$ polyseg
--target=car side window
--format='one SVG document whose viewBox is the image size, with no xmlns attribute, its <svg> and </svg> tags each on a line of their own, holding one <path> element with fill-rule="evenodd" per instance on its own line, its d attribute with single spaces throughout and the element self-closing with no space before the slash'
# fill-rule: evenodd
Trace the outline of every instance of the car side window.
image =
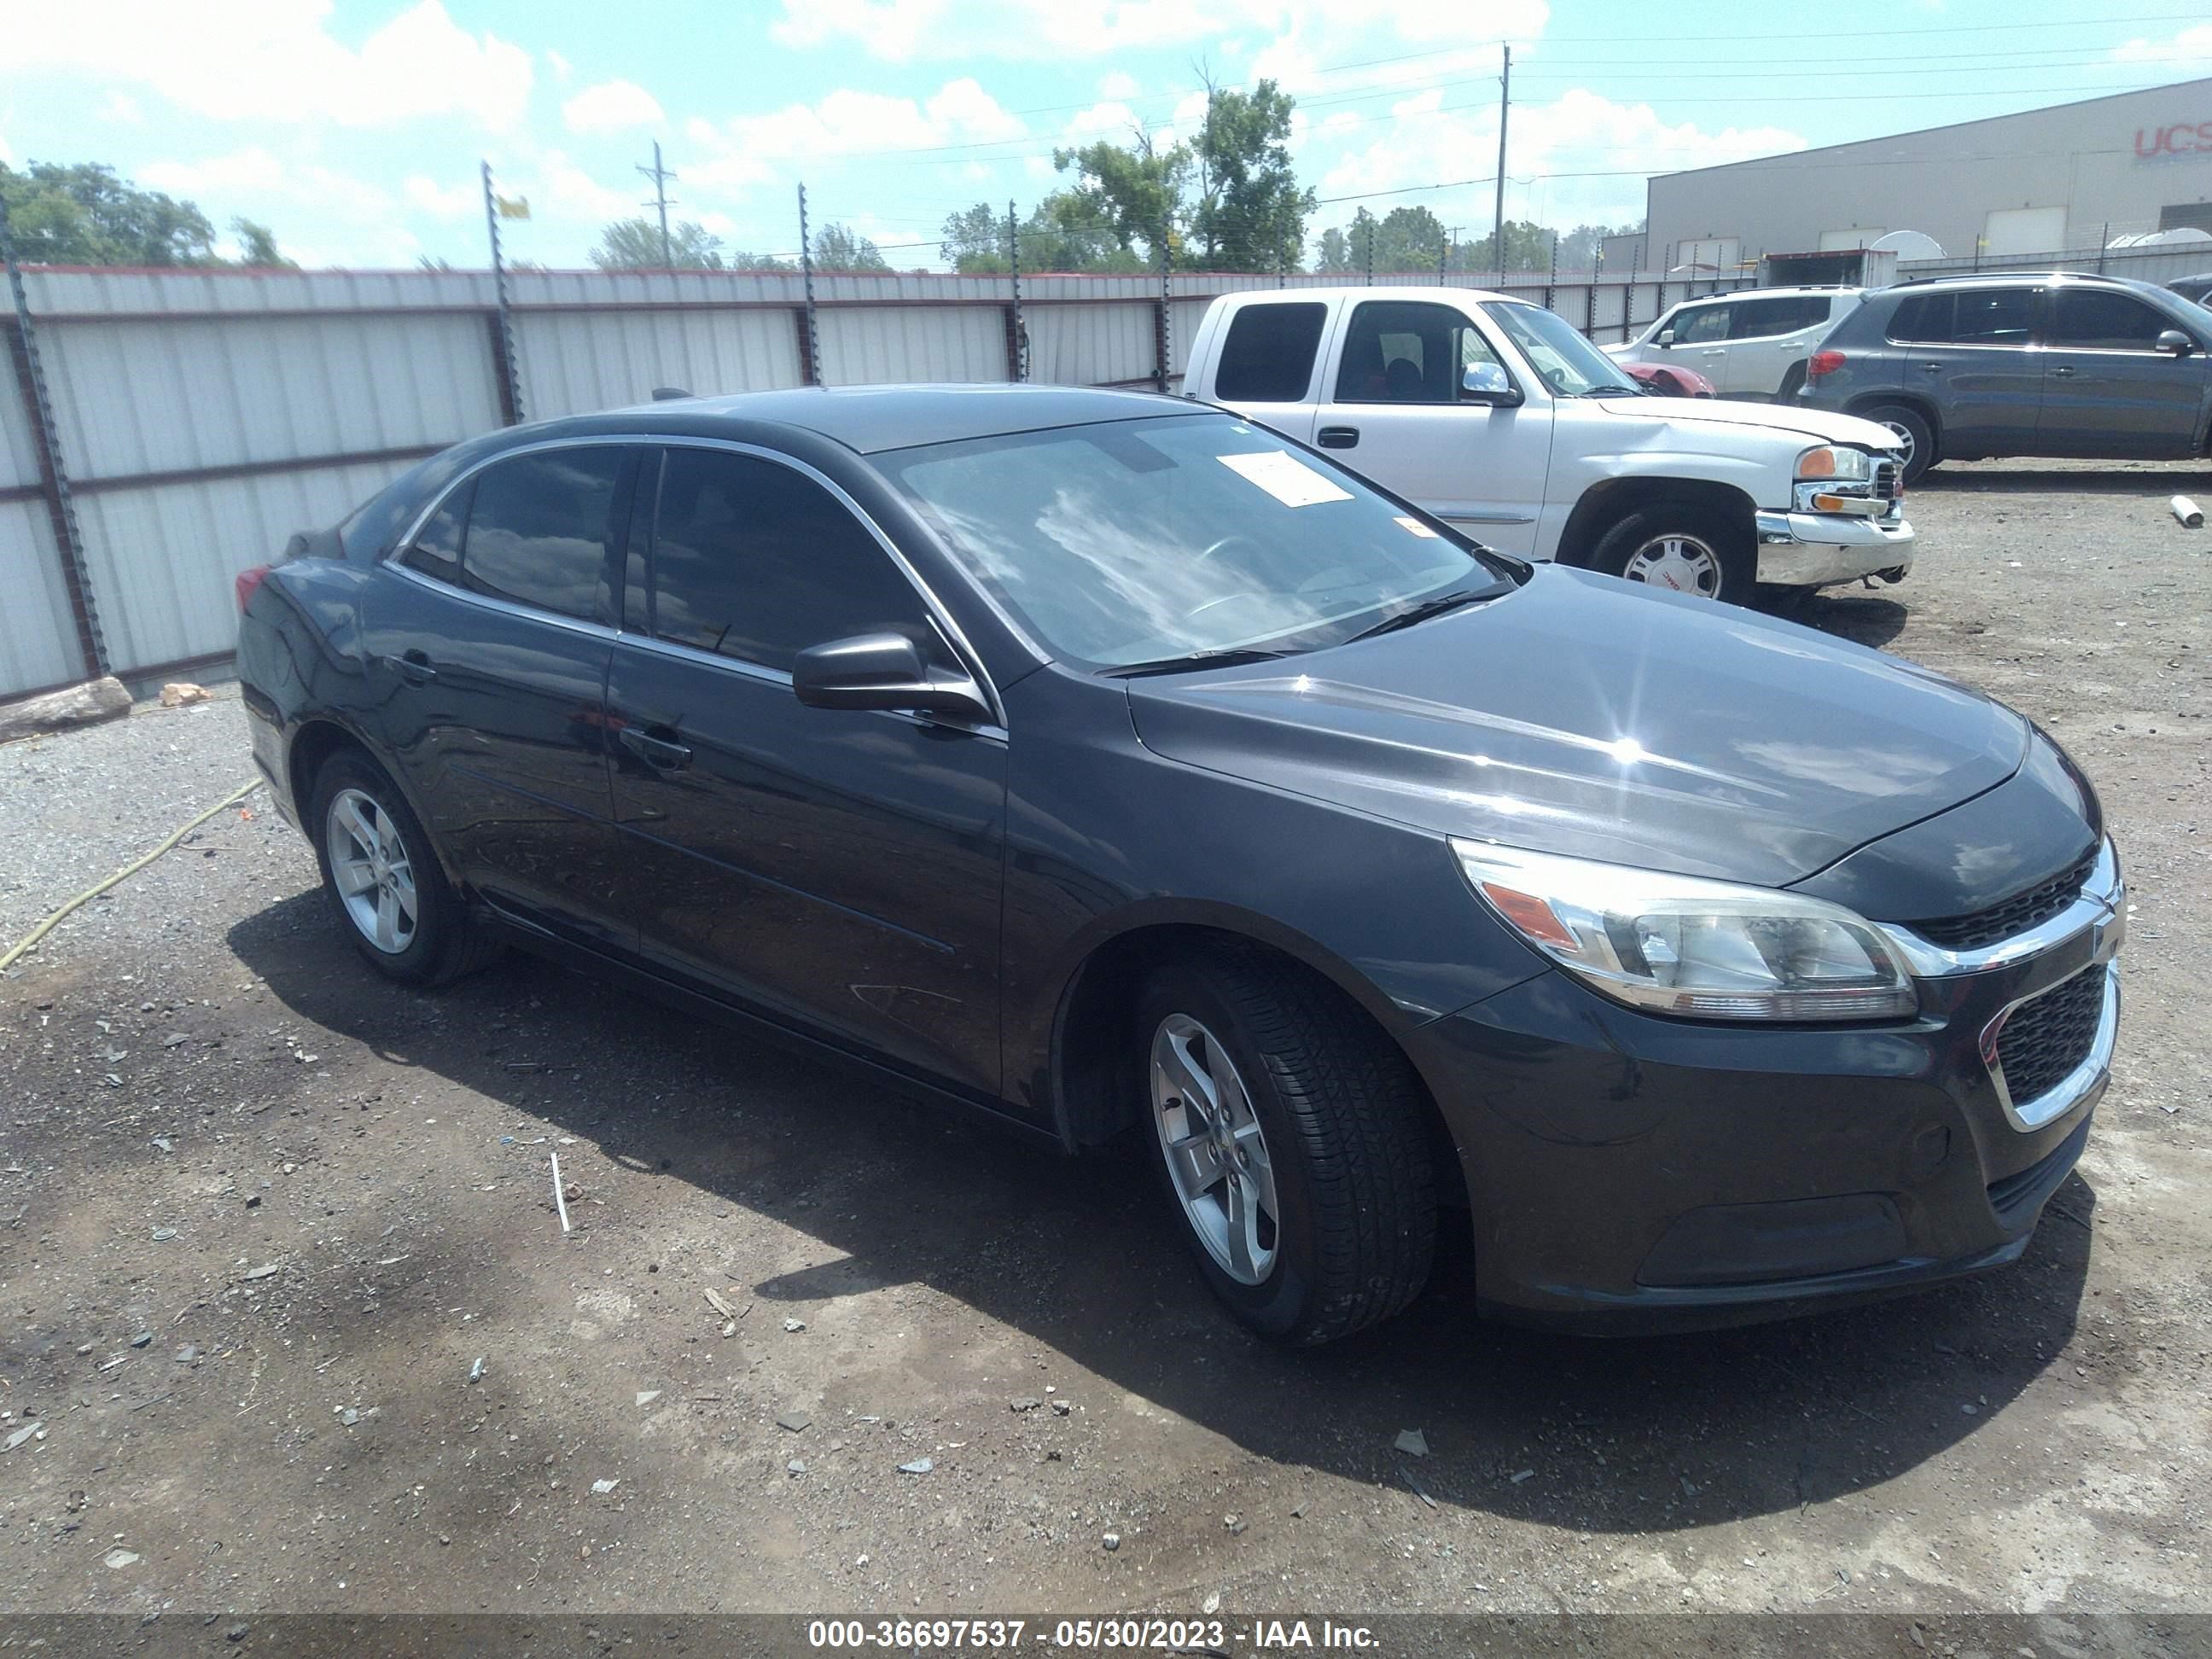
<svg viewBox="0 0 2212 1659">
<path fill-rule="evenodd" d="M 1738 301 L 1734 305 L 1729 338 L 1759 338 L 1784 335 L 1808 325 L 1803 301 L 1794 297 Z"/>
<path fill-rule="evenodd" d="M 571 447 L 531 453 L 495 463 L 478 474 L 463 540 L 459 584 L 471 592 L 579 618 L 600 619 L 611 614 L 606 596 L 608 558 L 615 538 L 623 470 L 629 453 L 623 446 Z"/>
<path fill-rule="evenodd" d="M 1895 343 L 1944 343 L 1951 341 L 1953 321 L 1953 295 L 1948 293 L 1911 295 L 1904 298 L 1898 304 L 1886 330 L 1887 338 Z"/>
<path fill-rule="evenodd" d="M 2166 314 L 2130 295 L 2109 291 L 2063 288 L 2054 291 L 2051 323 L 2045 343 L 2070 349 L 2153 351 L 2159 334 L 2176 325 Z"/>
<path fill-rule="evenodd" d="M 398 556 L 400 562 L 424 574 L 458 586 L 460 580 L 460 559 L 462 539 L 476 483 L 472 477 L 448 493 L 425 522 L 421 531 Z"/>
<path fill-rule="evenodd" d="M 1295 402 L 1305 399 L 1328 317 L 1327 305 L 1310 302 L 1249 304 L 1234 312 L 1224 339 L 1215 385 L 1215 397 L 1231 402 Z"/>
<path fill-rule="evenodd" d="M 1955 292 L 1951 341 L 1957 344 L 2027 346 L 2030 341 L 2034 321 L 2035 290 L 2025 289 L 1966 289 Z"/>
<path fill-rule="evenodd" d="M 1734 304 L 1721 304 L 1685 308 L 1674 322 L 1675 344 L 1688 344 L 1719 342 L 1729 337 Z"/>
<path fill-rule="evenodd" d="M 1346 335 L 1335 396 L 1339 402 L 1449 404 L 1461 402 L 1468 368 L 1484 367 L 1486 384 L 1494 377 L 1498 387 L 1508 384 L 1504 367 L 1480 330 L 1456 307 L 1424 302 L 1369 301 L 1356 307 Z"/>
<path fill-rule="evenodd" d="M 825 489 L 793 467 L 752 456 L 700 448 L 672 447 L 664 451 L 655 494 L 654 528 L 649 556 L 652 631 L 661 639 L 787 672 L 799 650 L 851 635 L 887 630 L 905 633 L 934 656 L 945 654 L 921 595 L 867 529 Z"/>
</svg>

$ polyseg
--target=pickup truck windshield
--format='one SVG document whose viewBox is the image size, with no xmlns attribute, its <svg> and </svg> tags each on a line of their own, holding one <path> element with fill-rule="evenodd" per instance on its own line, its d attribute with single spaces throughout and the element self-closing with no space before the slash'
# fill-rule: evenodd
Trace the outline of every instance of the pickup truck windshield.
<svg viewBox="0 0 2212 1659">
<path fill-rule="evenodd" d="M 1504 591 L 1512 585 L 1493 566 L 1348 476 L 1246 422 L 1209 415 L 1103 423 L 928 446 L 873 456 L 874 465 L 917 505 L 967 570 L 1056 656 L 1107 670 L 1256 649 L 1285 653 L 1337 644 L 1417 602 L 1453 589 Z"/>
<path fill-rule="evenodd" d="M 1595 393 L 1634 395 L 1638 389 L 1629 383 L 1620 367 L 1557 314 L 1527 303 L 1483 301 L 1482 307 L 1516 345 L 1555 397 L 1579 397 Z"/>
</svg>

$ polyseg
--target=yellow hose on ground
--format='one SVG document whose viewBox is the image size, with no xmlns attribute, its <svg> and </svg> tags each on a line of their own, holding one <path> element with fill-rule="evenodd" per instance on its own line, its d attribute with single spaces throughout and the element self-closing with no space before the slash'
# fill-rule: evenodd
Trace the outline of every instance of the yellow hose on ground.
<svg viewBox="0 0 2212 1659">
<path fill-rule="evenodd" d="M 263 780 L 256 776 L 179 828 L 148 854 L 64 902 L 37 925 L 26 937 L 0 955 L 0 972 L 4 972 L 70 914 L 148 866 L 179 843 L 189 833 L 262 786 Z"/>
</svg>

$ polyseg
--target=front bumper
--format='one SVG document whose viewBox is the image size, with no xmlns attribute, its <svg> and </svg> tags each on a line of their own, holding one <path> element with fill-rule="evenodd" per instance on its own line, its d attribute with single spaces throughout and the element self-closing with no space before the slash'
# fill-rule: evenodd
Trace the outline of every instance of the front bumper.
<svg viewBox="0 0 2212 1659">
<path fill-rule="evenodd" d="M 1923 984 L 1923 1015 L 1882 1027 L 1765 1029 L 1668 1020 L 1614 1005 L 1556 969 L 1418 1030 L 1408 1042 L 1458 1146 L 1474 1219 L 1477 1297 L 1486 1311 L 1507 1320 L 1602 1334 L 1745 1324 L 1887 1295 L 2005 1264 L 2023 1253 L 2045 1201 L 2074 1169 L 2106 1083 L 2118 1018 L 2117 929 L 2094 927 L 2032 958 Z M 2080 975 L 2104 977 L 2100 1024 L 2087 1059 L 2024 1115 L 1984 1054 L 1982 1036 L 2007 1009 Z"/>
<path fill-rule="evenodd" d="M 1911 568 L 1917 536 L 1904 518 L 1875 519 L 1842 514 L 1759 510 L 1754 515 L 1758 547 L 1757 580 L 1771 585 L 1813 587 L 1839 584 L 1887 571 L 1900 576 Z"/>
</svg>

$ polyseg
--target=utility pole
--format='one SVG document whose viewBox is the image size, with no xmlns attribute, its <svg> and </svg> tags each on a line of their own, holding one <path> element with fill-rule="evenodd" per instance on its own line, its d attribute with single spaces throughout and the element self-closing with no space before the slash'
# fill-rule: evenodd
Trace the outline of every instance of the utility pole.
<svg viewBox="0 0 2212 1659">
<path fill-rule="evenodd" d="M 672 246 L 668 220 L 669 199 L 665 193 L 666 182 L 678 177 L 673 172 L 664 167 L 660 144 L 657 140 L 653 143 L 653 160 L 652 167 L 638 165 L 635 170 L 653 180 L 656 192 L 653 203 L 649 204 L 657 206 L 660 243 L 664 268 L 673 269 Z"/>
<path fill-rule="evenodd" d="M 1504 230 L 1504 199 L 1505 191 L 1507 158 L 1507 128 L 1510 103 L 1510 44 L 1503 46 L 1500 107 L 1500 129 L 1495 192 L 1494 223 L 1495 252 L 1500 282 L 1502 285 L 1506 258 Z"/>
<path fill-rule="evenodd" d="M 1029 347 L 1023 307 L 1018 216 L 1015 202 L 1010 198 L 1007 215 L 1008 240 L 1012 294 L 1012 325 L 1013 336 L 1012 369 L 1016 381 L 1025 382 L 1029 380 Z"/>
<path fill-rule="evenodd" d="M 822 384 L 820 350 L 805 190 L 803 181 L 797 187 L 801 246 L 800 252 L 805 297 L 804 339 L 806 353 L 805 385 Z"/>
<path fill-rule="evenodd" d="M 499 214 L 489 160 L 483 161 L 480 167 L 496 306 L 495 326 L 507 425 L 520 423 L 525 417 L 515 356 L 515 344 L 509 295 L 498 223 Z"/>
<path fill-rule="evenodd" d="M 1439 275 L 1439 285 L 1445 285 L 1445 271 L 1449 270 L 1451 256 L 1456 246 L 1458 235 L 1465 227 L 1456 225 L 1447 228 L 1444 246 L 1443 262 Z"/>
</svg>

